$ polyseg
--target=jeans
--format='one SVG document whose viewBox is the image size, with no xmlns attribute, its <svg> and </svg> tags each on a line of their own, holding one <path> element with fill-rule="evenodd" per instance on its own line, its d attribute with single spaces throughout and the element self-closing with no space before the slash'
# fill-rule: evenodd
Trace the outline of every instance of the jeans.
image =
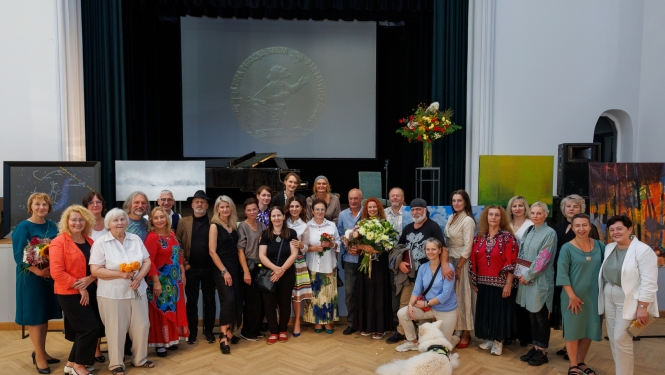
<svg viewBox="0 0 665 375">
<path fill-rule="evenodd" d="M 215 284 L 212 268 L 191 268 L 185 271 L 186 277 L 186 284 L 185 289 L 187 318 L 190 332 L 190 336 L 196 337 L 198 330 L 198 308 L 199 290 L 201 290 L 203 298 L 203 330 L 204 334 L 212 333 L 214 326 L 216 310 L 215 291 Z"/>
<path fill-rule="evenodd" d="M 604 289 L 605 313 L 607 332 L 613 357 L 615 362 L 616 372 L 617 375 L 632 375 L 634 371 L 634 365 L 633 344 L 632 337 L 628 334 L 627 329 L 632 323 L 632 321 L 623 319 L 623 306 L 625 299 L 625 295 L 621 287 L 606 282 Z"/>
<path fill-rule="evenodd" d="M 353 326 L 353 318 L 355 307 L 355 284 L 359 274 L 358 267 L 359 267 L 359 263 L 344 262 L 344 273 L 345 295 L 345 300 L 347 311 L 347 322 L 349 326 Z"/>
<path fill-rule="evenodd" d="M 548 348 L 550 336 L 550 328 L 548 314 L 548 308 L 544 304 L 540 311 L 536 313 L 529 312 L 530 323 L 531 329 L 532 339 L 533 345 L 544 349 Z"/>
</svg>

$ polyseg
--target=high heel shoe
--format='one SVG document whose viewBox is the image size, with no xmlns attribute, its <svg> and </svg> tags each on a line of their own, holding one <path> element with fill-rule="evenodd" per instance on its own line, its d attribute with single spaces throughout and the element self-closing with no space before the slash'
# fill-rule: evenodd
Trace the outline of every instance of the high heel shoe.
<svg viewBox="0 0 665 375">
<path fill-rule="evenodd" d="M 229 354 L 231 353 L 231 349 L 229 345 L 227 344 L 226 340 L 224 341 L 220 341 L 220 350 L 222 353 L 223 354 Z"/>
<path fill-rule="evenodd" d="M 39 368 L 36 363 L 35 366 L 39 374 L 50 374 L 51 372 L 50 368 L 48 367 L 47 367 L 43 369 Z"/>
<path fill-rule="evenodd" d="M 50 364 L 55 364 L 60 363 L 60 360 L 55 358 L 50 358 L 52 359 L 47 359 L 47 363 Z M 36 364 L 36 354 L 33 350 L 32 355 L 33 364 Z"/>
</svg>

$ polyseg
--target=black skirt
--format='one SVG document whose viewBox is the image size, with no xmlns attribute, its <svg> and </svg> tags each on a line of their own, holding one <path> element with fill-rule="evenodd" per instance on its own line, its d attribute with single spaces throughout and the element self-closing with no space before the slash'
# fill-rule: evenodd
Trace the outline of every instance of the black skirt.
<svg viewBox="0 0 665 375">
<path fill-rule="evenodd" d="M 393 272 L 389 268 L 388 253 L 383 252 L 379 257 L 378 261 L 372 261 L 372 273 L 370 279 L 367 274 L 360 271 L 355 284 L 356 303 L 353 321 L 353 328 L 360 331 L 371 333 L 375 332 L 379 333 L 394 330 L 392 299 L 392 290 L 390 278 L 390 272 Z"/>
<path fill-rule="evenodd" d="M 477 297 L 475 322 L 475 333 L 477 338 L 488 340 L 494 340 L 498 341 L 514 339 L 516 334 L 515 305 L 516 289 L 512 290 L 511 295 L 507 298 L 502 297 L 503 287 L 499 287 L 479 284 Z"/>
</svg>

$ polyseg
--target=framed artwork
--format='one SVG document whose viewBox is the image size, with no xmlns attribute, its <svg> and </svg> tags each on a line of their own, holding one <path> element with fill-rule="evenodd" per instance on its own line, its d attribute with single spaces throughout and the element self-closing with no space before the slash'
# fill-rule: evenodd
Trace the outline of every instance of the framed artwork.
<svg viewBox="0 0 665 375">
<path fill-rule="evenodd" d="M 626 214 L 633 222 L 633 233 L 638 239 L 651 247 L 659 257 L 659 266 L 665 267 L 665 163 L 589 163 L 590 213 L 592 221 L 598 228 L 602 239 L 606 242 L 611 242 L 607 229 L 607 222 L 612 216 Z"/>
<path fill-rule="evenodd" d="M 478 200 L 478 205 L 488 205 L 495 204 L 505 207 L 510 199 L 515 196 L 524 196 L 529 204 L 540 201 L 546 204 L 552 213 L 553 195 L 554 156 L 525 156 L 503 155 L 481 155 L 479 165 Z"/>
<path fill-rule="evenodd" d="M 169 190 L 173 193 L 175 201 L 185 201 L 187 197 L 193 196 L 196 191 L 205 189 L 205 161 L 201 160 L 191 161 L 115 161 L 116 181 L 116 201 L 124 201 L 132 192 L 141 191 L 147 195 L 149 200 L 153 201 L 158 200 L 161 190 Z"/>
<path fill-rule="evenodd" d="M 16 225 L 29 217 L 27 203 L 29 196 L 33 193 L 38 192 L 47 193 L 52 198 L 53 210 L 46 218 L 57 223 L 64 209 L 73 204 L 81 204 L 84 196 L 91 191 L 99 191 L 101 184 L 101 163 L 96 161 L 86 162 L 69 162 L 5 161 L 3 169 L 4 176 L 3 185 L 4 209 L 3 232 L 8 236 Z"/>
</svg>

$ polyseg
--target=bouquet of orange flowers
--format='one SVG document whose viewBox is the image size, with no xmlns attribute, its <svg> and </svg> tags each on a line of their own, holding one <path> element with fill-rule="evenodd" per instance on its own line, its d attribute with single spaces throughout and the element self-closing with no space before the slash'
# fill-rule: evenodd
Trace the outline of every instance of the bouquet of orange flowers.
<svg viewBox="0 0 665 375">
<path fill-rule="evenodd" d="M 141 263 L 137 261 L 133 261 L 135 262 L 127 263 L 121 263 L 119 266 L 121 272 L 127 273 L 131 273 L 137 271 L 141 268 Z M 138 290 L 134 290 L 136 299 L 141 299 L 141 297 Z M 134 282 L 134 276 L 133 276 L 129 279 Z"/>
<path fill-rule="evenodd" d="M 48 238 L 40 238 L 35 235 L 25 247 L 23 251 L 23 263 L 25 264 L 25 268 L 32 266 L 36 266 L 40 269 L 43 269 L 49 266 L 49 249 L 51 240 Z"/>
<path fill-rule="evenodd" d="M 399 119 L 399 123 L 404 125 L 396 131 L 407 138 L 409 142 L 419 142 L 430 143 L 461 128 L 450 120 L 453 114 L 452 108 L 444 111 L 439 111 L 439 102 L 434 102 L 427 106 L 423 103 L 419 104 L 414 113 L 406 118 Z"/>
</svg>

